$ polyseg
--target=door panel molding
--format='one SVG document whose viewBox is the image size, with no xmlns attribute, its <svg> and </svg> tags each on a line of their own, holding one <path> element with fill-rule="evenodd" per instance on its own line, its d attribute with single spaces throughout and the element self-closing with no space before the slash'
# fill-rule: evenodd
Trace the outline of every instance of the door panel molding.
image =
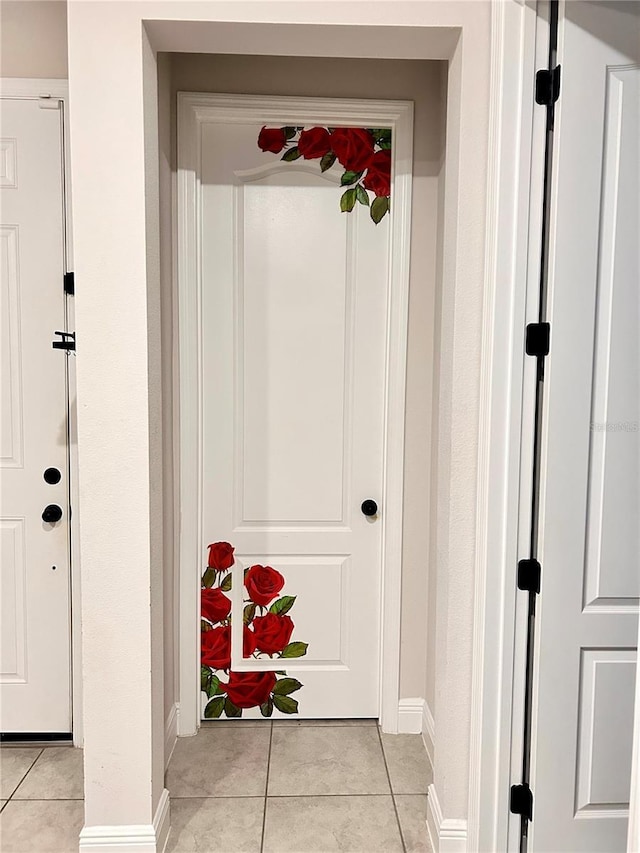
<svg viewBox="0 0 640 853">
<path fill-rule="evenodd" d="M 393 189 L 394 206 L 391 221 L 391 254 L 387 284 L 388 312 L 386 335 L 384 445 L 383 474 L 382 594 L 386 605 L 381 615 L 380 716 L 384 731 L 398 732 L 404 440 L 404 431 L 412 174 L 413 103 L 409 102 L 356 99 L 333 99 L 178 93 L 177 261 L 179 350 L 180 498 L 179 561 L 180 586 L 179 647 L 180 672 L 179 685 L 180 704 L 179 735 L 195 734 L 200 720 L 199 616 L 202 514 L 202 351 L 199 336 L 201 309 L 198 240 L 200 211 L 197 166 L 200 161 L 199 127 L 208 120 L 220 122 L 337 126 L 391 127 L 394 140 Z"/>
</svg>

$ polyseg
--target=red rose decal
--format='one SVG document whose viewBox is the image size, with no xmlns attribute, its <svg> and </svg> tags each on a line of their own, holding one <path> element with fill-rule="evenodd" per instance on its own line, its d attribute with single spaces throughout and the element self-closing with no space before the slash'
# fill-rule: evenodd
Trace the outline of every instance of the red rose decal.
<svg viewBox="0 0 640 853">
<path fill-rule="evenodd" d="M 286 135 L 283 128 L 267 128 L 263 125 L 258 138 L 258 146 L 263 152 L 279 153 L 283 150 L 286 144 Z"/>
<path fill-rule="evenodd" d="M 369 166 L 363 182 L 365 188 L 374 192 L 376 196 L 389 196 L 391 184 L 391 154 L 390 150 L 380 150 L 375 153 Z"/>
<path fill-rule="evenodd" d="M 288 615 L 278 615 L 271 612 L 263 616 L 255 618 L 253 624 L 254 628 L 256 645 L 259 650 L 268 654 L 280 653 L 289 644 L 294 627 L 292 620 Z"/>
<path fill-rule="evenodd" d="M 201 656 L 202 664 L 211 668 L 229 670 L 231 663 L 231 626 L 221 626 L 201 633 Z M 243 625 L 243 657 L 250 658 L 256 648 L 256 640 L 254 632 Z"/>
<path fill-rule="evenodd" d="M 256 604 L 266 606 L 275 598 L 283 587 L 285 582 L 284 577 L 276 570 L 268 566 L 254 565 L 248 570 L 244 580 L 245 586 L 252 601 Z"/>
<path fill-rule="evenodd" d="M 231 672 L 229 682 L 226 686 L 226 690 L 229 700 L 238 708 L 243 709 L 255 707 L 261 705 L 267 701 L 276 683 L 276 675 L 272 672 Z"/>
<path fill-rule="evenodd" d="M 368 167 L 372 159 L 374 151 L 374 138 L 368 130 L 363 128 L 337 128 L 331 133 L 330 140 L 331 148 L 336 155 L 339 162 L 349 171 L 360 172 Z"/>
<path fill-rule="evenodd" d="M 231 602 L 221 590 L 216 588 L 206 588 L 201 590 L 201 611 L 202 617 L 213 623 L 220 622 L 227 618 L 231 609 Z"/>
<path fill-rule="evenodd" d="M 331 148 L 330 134 L 326 128 L 320 127 L 313 127 L 308 130 L 304 130 L 300 133 L 300 137 L 298 143 L 298 148 L 300 152 L 305 159 L 314 159 L 321 158 L 328 153 Z"/>
<path fill-rule="evenodd" d="M 223 669 L 227 670 L 230 668 L 231 646 L 231 630 L 229 626 L 221 626 L 201 633 L 201 660 L 203 665 L 211 667 L 213 669 Z"/>
<path fill-rule="evenodd" d="M 234 562 L 234 547 L 227 542 L 217 542 L 209 545 L 208 567 L 218 571 L 224 571 L 230 568 Z"/>
</svg>

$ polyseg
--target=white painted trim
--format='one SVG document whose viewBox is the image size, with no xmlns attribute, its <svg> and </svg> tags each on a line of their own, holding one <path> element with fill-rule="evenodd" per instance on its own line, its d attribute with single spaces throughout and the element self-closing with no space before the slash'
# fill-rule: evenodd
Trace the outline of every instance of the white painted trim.
<svg viewBox="0 0 640 853">
<path fill-rule="evenodd" d="M 165 770 L 167 769 L 177 741 L 178 733 L 179 708 L 176 702 L 171 707 L 165 723 L 165 749 L 164 753 L 165 759 Z"/>
<path fill-rule="evenodd" d="M 531 82 L 534 76 L 537 20 L 535 7 L 514 0 L 492 4 L 492 58 L 486 248 L 478 472 L 476 562 L 474 601 L 473 664 L 469 775 L 468 850 L 487 851 L 507 849 L 512 717 L 513 666 L 523 666 L 516 652 L 516 603 L 514 575 L 519 550 L 521 447 L 531 439 L 523 430 L 524 334 L 529 282 L 529 209 L 531 193 L 540 190 L 540 174 L 531 171 L 534 110 Z M 527 416 L 526 429 L 534 422 Z"/>
<path fill-rule="evenodd" d="M 425 700 L 421 698 L 411 698 L 407 699 L 401 699 L 398 704 L 398 733 L 420 734 L 423 730 L 423 719 L 425 704 Z"/>
<path fill-rule="evenodd" d="M 118 851 L 122 853 L 163 853 L 166 847 L 170 826 L 170 801 L 168 789 L 163 789 L 152 824 L 84 827 L 80 834 L 79 853 L 105 853 L 105 851 Z"/>
<path fill-rule="evenodd" d="M 427 809 L 427 831 L 433 853 L 467 853 L 467 819 L 460 819 L 444 818 L 435 787 L 432 783 L 428 788 Z"/>
<path fill-rule="evenodd" d="M 75 400 L 76 389 L 75 358 L 70 355 L 67 359 L 67 368 L 69 439 L 68 456 L 70 476 L 70 505 L 72 509 L 70 521 L 70 589 L 71 651 L 71 724 L 74 747 L 83 747 L 82 656 L 82 643 L 80 594 L 81 586 L 79 531 L 78 460 L 77 422 Z M 45 94 L 63 102 L 63 167 L 65 234 L 67 247 L 66 260 L 67 270 L 73 270 L 72 219 L 71 205 L 70 165 L 69 90 L 68 80 L 55 78 L 15 78 L 5 77 L 0 79 L 0 99 L 38 99 Z M 66 299 L 67 329 L 75 329 L 73 299 Z"/>
<path fill-rule="evenodd" d="M 393 194 L 395 198 L 391 220 L 390 263 L 387 316 L 385 415 L 383 462 L 382 566 L 380 684 L 380 720 L 384 732 L 398 732 L 403 492 L 404 424 L 409 275 L 413 128 L 413 103 L 406 101 L 387 101 L 178 93 L 177 262 L 178 266 L 180 453 L 180 623 L 179 734 L 195 734 L 200 722 L 199 612 L 200 543 L 202 526 L 201 437 L 201 342 L 192 330 L 200 328 L 200 272 L 197 265 L 198 193 L 196 169 L 199 158 L 197 127 L 200 121 L 215 115 L 217 120 L 249 123 L 390 126 L 394 135 Z"/>
<path fill-rule="evenodd" d="M 430 708 L 426 700 L 425 700 L 423 708 L 422 733 L 423 742 L 432 768 L 434 767 L 435 761 L 435 721 Z"/>
</svg>

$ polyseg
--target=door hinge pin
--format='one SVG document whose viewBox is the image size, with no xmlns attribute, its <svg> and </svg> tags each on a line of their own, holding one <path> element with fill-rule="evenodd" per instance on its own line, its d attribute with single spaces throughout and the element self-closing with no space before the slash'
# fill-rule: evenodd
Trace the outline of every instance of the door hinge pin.
<svg viewBox="0 0 640 853">
<path fill-rule="evenodd" d="M 514 814 L 524 816 L 530 821 L 532 820 L 533 810 L 533 794 L 528 784 L 524 783 L 519 785 L 512 785 L 510 796 L 510 811 Z"/>
<path fill-rule="evenodd" d="M 75 295 L 75 276 L 74 272 L 65 272 L 63 278 L 64 292 L 69 295 Z"/>
<path fill-rule="evenodd" d="M 517 583 L 518 589 L 539 594 L 541 586 L 541 565 L 536 559 L 523 559 L 518 562 L 517 573 Z"/>
<path fill-rule="evenodd" d="M 549 106 L 555 103 L 558 99 L 560 94 L 561 66 L 557 65 L 554 69 L 544 69 L 537 71 L 535 81 L 535 99 L 537 104 L 545 106 Z"/>
<path fill-rule="evenodd" d="M 544 357 L 548 355 L 550 350 L 550 324 L 546 322 L 541 323 L 531 323 L 526 326 L 526 333 L 525 348 L 527 355 L 539 357 Z"/>
</svg>

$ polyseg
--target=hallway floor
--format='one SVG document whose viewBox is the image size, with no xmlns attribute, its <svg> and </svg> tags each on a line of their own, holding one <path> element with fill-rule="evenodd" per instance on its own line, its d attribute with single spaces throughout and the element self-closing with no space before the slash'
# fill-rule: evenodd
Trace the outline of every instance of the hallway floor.
<svg viewBox="0 0 640 853">
<path fill-rule="evenodd" d="M 261 853 L 367 853 L 379 850 L 388 853 L 429 853 L 426 826 L 426 792 L 432 773 L 420 735 L 382 735 L 374 721 L 248 721 L 204 723 L 197 737 L 179 739 L 166 774 L 171 798 L 171 831 L 166 853 Z M 7 853 L 74 853 L 83 819 L 81 752 L 67 747 L 35 748 L 4 747 L 1 751 L 1 781 L 0 848 Z"/>
</svg>

